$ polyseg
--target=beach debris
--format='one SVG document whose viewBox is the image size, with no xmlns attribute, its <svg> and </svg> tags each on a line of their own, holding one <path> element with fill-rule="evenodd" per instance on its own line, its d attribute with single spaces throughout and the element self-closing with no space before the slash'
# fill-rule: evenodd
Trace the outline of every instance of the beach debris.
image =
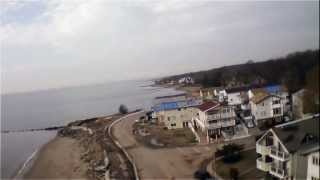
<svg viewBox="0 0 320 180">
<path fill-rule="evenodd" d="M 74 138 L 78 136 L 78 135 L 82 135 L 82 134 L 81 130 L 82 131 L 88 132 L 89 135 L 92 135 L 93 133 L 92 129 L 86 127 L 78 126 L 73 126 L 69 127 L 66 127 L 58 131 L 58 135 L 63 137 L 66 136 Z"/>
</svg>

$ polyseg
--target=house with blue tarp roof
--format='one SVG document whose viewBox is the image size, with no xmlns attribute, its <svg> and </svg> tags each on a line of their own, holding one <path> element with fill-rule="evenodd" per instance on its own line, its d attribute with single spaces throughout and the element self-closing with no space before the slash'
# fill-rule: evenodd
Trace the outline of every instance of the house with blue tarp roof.
<svg viewBox="0 0 320 180">
<path fill-rule="evenodd" d="M 184 128 L 188 127 L 188 124 L 196 113 L 197 112 L 195 107 L 201 104 L 202 104 L 202 100 L 194 98 L 195 97 L 190 97 L 186 94 L 177 94 L 179 95 L 164 96 L 160 97 L 156 97 L 155 100 L 153 107 L 151 108 L 158 122 L 163 124 L 169 129 Z"/>
</svg>

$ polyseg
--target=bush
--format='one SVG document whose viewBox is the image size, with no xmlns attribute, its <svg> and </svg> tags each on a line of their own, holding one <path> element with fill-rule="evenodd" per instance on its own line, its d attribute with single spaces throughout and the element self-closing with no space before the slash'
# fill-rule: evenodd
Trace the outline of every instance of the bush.
<svg viewBox="0 0 320 180">
<path fill-rule="evenodd" d="M 230 172 L 230 178 L 233 180 L 238 180 L 239 174 L 239 172 L 237 168 L 230 168 L 229 174 Z"/>
<path fill-rule="evenodd" d="M 119 107 L 119 113 L 122 114 L 127 114 L 128 113 L 128 109 L 125 105 L 121 104 Z"/>
<path fill-rule="evenodd" d="M 240 152 L 243 148 L 243 145 L 231 144 L 227 144 L 229 145 L 224 145 L 222 149 L 220 149 L 216 152 L 216 156 L 223 156 L 223 161 L 226 163 L 234 163 L 240 160 L 241 156 L 240 157 Z"/>
</svg>

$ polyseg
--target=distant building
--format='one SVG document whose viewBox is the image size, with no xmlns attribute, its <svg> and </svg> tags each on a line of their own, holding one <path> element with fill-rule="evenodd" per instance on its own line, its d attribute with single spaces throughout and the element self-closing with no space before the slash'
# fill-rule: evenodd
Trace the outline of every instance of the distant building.
<svg viewBox="0 0 320 180">
<path fill-rule="evenodd" d="M 223 133 L 229 133 L 233 134 L 234 132 L 234 128 L 236 124 L 235 120 L 236 116 L 235 114 L 234 107 L 232 106 L 223 105 L 216 102 L 206 102 L 198 106 L 198 113 L 193 118 L 193 124 L 195 127 L 195 129 L 199 129 L 206 134 L 207 138 L 207 141 L 210 142 L 222 136 Z"/>
<path fill-rule="evenodd" d="M 175 95 L 158 97 L 155 98 L 154 103 L 152 109 L 154 113 L 154 117 L 158 120 L 158 123 L 160 123 L 167 127 L 169 129 L 184 128 L 188 127 L 188 123 L 190 123 L 192 118 L 197 111 L 195 107 L 201 104 L 203 102 L 202 101 L 189 96 L 186 94 L 179 94 Z"/>
<path fill-rule="evenodd" d="M 194 82 L 193 78 L 192 78 L 189 76 L 185 77 L 184 77 L 178 80 L 178 83 L 181 84 L 194 84 Z"/>
<path fill-rule="evenodd" d="M 256 151 L 259 156 L 256 162 L 257 168 L 275 178 L 282 179 L 293 179 L 298 180 L 302 179 L 315 180 L 319 180 L 319 116 L 315 117 L 310 117 L 303 119 L 276 126 L 265 133 L 256 143 Z"/>
</svg>

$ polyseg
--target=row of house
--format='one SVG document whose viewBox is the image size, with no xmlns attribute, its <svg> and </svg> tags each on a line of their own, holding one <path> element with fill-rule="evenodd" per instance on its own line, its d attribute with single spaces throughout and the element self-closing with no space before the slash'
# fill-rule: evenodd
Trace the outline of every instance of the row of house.
<svg viewBox="0 0 320 180">
<path fill-rule="evenodd" d="M 171 96 L 156 97 L 153 108 L 154 116 L 158 121 L 169 129 L 184 128 L 190 128 L 205 135 L 207 143 L 215 141 L 220 138 L 224 138 L 228 135 L 236 135 L 236 130 L 238 126 L 250 122 L 255 125 L 259 125 L 269 121 L 276 122 L 275 125 L 281 123 L 266 131 L 256 142 L 256 150 L 258 157 L 256 161 L 257 168 L 274 178 L 283 179 L 298 179 L 319 180 L 319 115 L 307 117 L 297 120 L 288 121 L 284 123 L 284 116 L 290 114 L 291 110 L 295 106 L 301 106 L 301 95 L 302 91 L 298 93 L 291 99 L 286 89 L 282 86 L 274 85 L 276 86 L 256 87 L 247 87 L 227 89 L 200 89 L 199 96 L 195 97 L 184 94 L 179 94 Z"/>
<path fill-rule="evenodd" d="M 236 123 L 236 119 L 235 108 L 226 104 L 221 103 L 212 101 L 204 102 L 200 99 L 183 94 L 176 94 L 178 95 L 156 97 L 154 101 L 154 105 L 152 109 L 154 116 L 157 120 L 158 123 L 164 125 L 168 129 L 187 128 L 191 126 L 196 130 L 201 132 L 205 135 L 207 143 L 213 140 L 221 137 L 223 133 L 233 134 L 234 129 L 233 128 Z"/>
</svg>

